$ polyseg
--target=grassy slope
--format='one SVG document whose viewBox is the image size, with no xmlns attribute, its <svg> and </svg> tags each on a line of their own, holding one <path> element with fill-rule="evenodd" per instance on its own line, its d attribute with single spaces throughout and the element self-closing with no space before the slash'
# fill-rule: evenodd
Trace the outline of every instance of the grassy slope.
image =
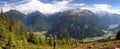
<svg viewBox="0 0 120 49">
<path fill-rule="evenodd" d="M 76 46 L 75 48 L 75 45 L 57 45 L 57 48 L 55 49 L 89 49 L 91 46 L 91 49 L 111 49 L 117 46 L 120 46 L 120 41 L 117 41 L 115 44 L 115 41 L 107 41 L 107 42 L 93 43 L 79 43 L 77 48 Z M 28 43 L 28 45 L 22 47 L 24 48 L 17 48 L 20 49 L 53 49 L 53 47 L 48 45 L 43 45 L 45 46 L 41 45 L 37 45 L 30 43 Z"/>
<path fill-rule="evenodd" d="M 40 32 L 34 32 L 38 37 L 41 36 L 41 38 L 45 39 L 45 33 L 46 35 L 47 31 L 42 31 Z"/>
<path fill-rule="evenodd" d="M 115 34 L 110 33 L 106 33 L 105 35 L 97 37 L 93 37 L 89 38 L 90 37 L 83 39 L 83 42 L 92 42 L 100 40 L 105 40 L 114 39 L 115 38 Z"/>
</svg>

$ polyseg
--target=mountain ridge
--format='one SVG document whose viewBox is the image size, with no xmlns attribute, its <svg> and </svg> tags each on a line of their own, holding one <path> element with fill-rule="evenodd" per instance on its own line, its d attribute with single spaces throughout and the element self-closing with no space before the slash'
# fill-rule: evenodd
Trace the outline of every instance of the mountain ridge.
<svg viewBox="0 0 120 49">
<path fill-rule="evenodd" d="M 102 11 L 101 13 L 95 13 L 89 10 L 73 9 L 75 10 L 69 10 L 61 12 L 59 12 L 49 15 L 46 16 L 46 15 L 38 11 L 36 11 L 32 13 L 26 15 L 24 14 L 25 15 L 24 18 L 26 21 L 26 25 L 28 26 L 32 26 L 33 30 L 36 31 L 41 31 L 46 30 L 49 32 L 46 34 L 48 37 L 48 34 L 54 34 L 56 32 L 65 32 L 66 29 L 69 33 L 70 30 L 71 37 L 76 38 L 76 36 L 78 36 L 77 40 L 78 39 L 80 39 L 88 37 L 101 36 L 104 34 L 105 34 L 102 30 L 110 31 L 115 32 L 120 29 L 119 27 L 116 27 L 115 29 L 117 30 L 112 29 L 108 29 L 110 25 L 111 26 L 115 24 L 118 24 L 118 26 L 120 26 L 119 23 L 120 15 L 116 14 L 110 14 L 112 13 Z M 83 32 L 81 33 L 86 35 L 84 36 L 86 37 L 78 37 L 80 36 L 78 35 L 75 36 L 75 34 L 73 35 L 72 36 L 73 32 L 77 32 L 77 34 L 82 34 L 80 33 L 78 32 Z M 15 13 L 19 13 L 19 11 L 15 12 L 14 11 L 13 14 Z M 13 12 L 5 12 L 7 13 L 11 13 Z M 91 34 L 90 36 L 88 35 L 89 33 Z M 94 35 L 93 31 L 94 32 L 96 32 Z M 62 36 L 65 37 L 65 35 Z M 22 18 L 21 20 L 23 21 Z M 70 27 L 73 26 L 75 27 Z M 65 30 L 60 30 L 63 29 Z M 93 32 L 92 33 L 91 33 L 89 32 Z M 73 28 L 75 29 L 72 29 Z M 54 33 L 51 33 L 52 32 Z"/>
</svg>

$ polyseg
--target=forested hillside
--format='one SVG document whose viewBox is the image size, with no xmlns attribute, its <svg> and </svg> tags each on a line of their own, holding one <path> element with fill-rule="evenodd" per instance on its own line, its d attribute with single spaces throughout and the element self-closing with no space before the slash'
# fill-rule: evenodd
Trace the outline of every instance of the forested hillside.
<svg viewBox="0 0 120 49">
<path fill-rule="evenodd" d="M 46 20 L 46 16 L 40 12 L 38 11 L 33 12 L 28 14 L 27 15 L 16 10 L 11 10 L 7 12 L 4 13 L 8 16 L 9 20 L 10 20 L 16 16 L 18 16 L 20 21 L 28 27 L 30 27 L 30 25 L 33 29 L 33 31 L 45 31 L 49 29 L 50 29 L 50 25 L 48 24 Z"/>
<path fill-rule="evenodd" d="M 49 20 L 52 25 L 52 29 L 48 31 L 48 34 L 55 34 L 59 37 L 57 38 L 62 38 L 66 37 L 67 34 L 71 35 L 69 36 L 76 39 L 83 39 L 87 37 L 90 37 L 101 36 L 105 34 L 102 30 L 105 30 L 107 27 L 106 28 L 104 22 L 103 24 L 100 18 L 92 12 L 88 10 L 81 10 L 77 9 L 75 10 L 71 10 L 55 14 L 51 15 L 49 19 Z"/>
<path fill-rule="evenodd" d="M 37 43 L 40 44 L 37 42 L 42 40 L 39 38 L 39 41 L 37 37 L 38 36 L 35 36 L 33 32 L 31 27 L 28 27 L 31 29 L 28 29 L 28 28 L 25 24 L 20 21 L 18 16 L 16 15 L 17 16 L 13 16 L 13 17 L 10 21 L 7 15 L 3 13 L 2 9 L 1 11 L 0 16 L 0 49 L 25 49 L 24 46 L 28 45 L 28 41 L 29 42 L 37 44 Z"/>
<path fill-rule="evenodd" d="M 38 11 L 34 11 L 36 12 L 33 12 L 27 15 L 26 20 L 26 25 L 28 26 L 32 26 L 33 30 L 36 31 L 46 31 L 50 29 L 50 26 L 46 20 L 46 16 Z"/>
</svg>

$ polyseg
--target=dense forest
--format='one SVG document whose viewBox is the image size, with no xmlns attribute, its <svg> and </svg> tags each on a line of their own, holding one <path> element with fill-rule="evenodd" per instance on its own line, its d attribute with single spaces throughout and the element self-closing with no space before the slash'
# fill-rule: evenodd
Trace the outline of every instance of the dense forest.
<svg viewBox="0 0 120 49">
<path fill-rule="evenodd" d="M 41 37 L 38 37 L 35 35 L 34 34 L 31 27 L 26 27 L 26 25 L 22 23 L 19 19 L 19 16 L 15 15 L 17 16 L 14 16 L 10 21 L 7 15 L 3 13 L 2 9 L 0 15 L 0 49 L 27 49 L 22 46 L 24 46 L 28 45 L 28 41 L 29 42 L 36 44 L 42 44 L 42 41 Z"/>
</svg>

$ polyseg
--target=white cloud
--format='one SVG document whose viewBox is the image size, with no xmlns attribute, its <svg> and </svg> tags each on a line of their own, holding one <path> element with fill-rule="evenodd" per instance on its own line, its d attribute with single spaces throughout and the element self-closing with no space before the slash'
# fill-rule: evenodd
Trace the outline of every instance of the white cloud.
<svg viewBox="0 0 120 49">
<path fill-rule="evenodd" d="M 94 4 L 93 6 L 97 9 L 95 10 L 107 11 L 108 11 L 111 6 L 107 4 Z"/>
<path fill-rule="evenodd" d="M 3 7 L 4 11 L 7 11 L 11 9 L 15 9 L 20 11 L 21 12 L 26 13 L 26 14 L 37 10 L 43 13 L 47 14 L 50 13 L 48 14 L 53 13 L 69 8 L 68 7 L 68 5 L 70 1 L 63 1 L 59 2 L 47 3 L 43 3 L 37 0 L 29 0 L 29 2 L 25 4 L 17 5 L 19 6 L 15 5 L 6 5 Z M 27 1 L 28 0 L 26 0 L 26 1 Z"/>
<path fill-rule="evenodd" d="M 3 8 L 5 12 L 6 11 L 9 11 L 10 9 L 14 9 L 26 14 L 29 13 L 36 11 L 39 11 L 45 14 L 51 14 L 57 12 L 66 10 L 71 9 L 79 8 L 82 9 L 86 9 L 90 10 L 94 12 L 99 11 L 105 11 L 113 13 L 117 13 L 120 14 L 120 11 L 119 10 L 111 9 L 113 7 L 111 5 L 105 4 L 94 4 L 91 6 L 86 5 L 88 4 L 80 3 L 81 4 L 69 3 L 74 0 L 64 0 L 60 2 L 54 1 L 56 2 L 49 3 L 45 3 L 41 2 L 38 0 L 25 0 L 22 2 L 27 1 L 29 1 L 27 3 L 18 5 L 12 4 L 8 4 L 6 3 Z"/>
<path fill-rule="evenodd" d="M 79 7 L 87 5 L 83 3 L 79 4 L 74 4 L 74 6 L 78 6 Z"/>
<path fill-rule="evenodd" d="M 87 9 L 93 11 L 93 12 L 104 11 L 112 13 L 115 13 L 120 14 L 120 10 L 118 10 L 110 9 L 113 7 L 111 5 L 105 4 L 93 4 L 92 6 L 88 6 L 80 7 L 82 9 Z"/>
</svg>

